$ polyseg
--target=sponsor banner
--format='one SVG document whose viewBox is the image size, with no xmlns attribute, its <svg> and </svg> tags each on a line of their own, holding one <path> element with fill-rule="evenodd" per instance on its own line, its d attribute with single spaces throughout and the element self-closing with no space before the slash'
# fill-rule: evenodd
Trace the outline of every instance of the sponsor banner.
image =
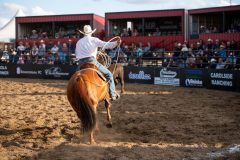
<svg viewBox="0 0 240 160">
<path fill-rule="evenodd" d="M 237 77 L 234 71 L 230 70 L 208 70 L 207 75 L 208 82 L 207 84 L 207 88 L 217 89 L 228 90 L 235 91 L 236 89 L 236 77 Z"/>
<path fill-rule="evenodd" d="M 10 75 L 10 66 L 6 64 L 0 64 L 0 77 L 9 77 Z"/>
<path fill-rule="evenodd" d="M 75 73 L 77 66 L 73 66 L 61 65 L 56 66 L 50 65 L 44 65 L 40 68 L 42 68 L 43 78 L 50 79 L 70 79 L 71 76 Z"/>
<path fill-rule="evenodd" d="M 203 87 L 204 84 L 203 83 L 204 81 L 203 80 L 204 72 L 203 74 L 204 70 L 202 69 L 184 69 L 186 70 L 182 70 L 181 75 L 181 86 L 188 87 Z"/>
<path fill-rule="evenodd" d="M 14 65 L 14 72 L 13 74 L 17 77 L 32 78 L 42 78 L 43 73 L 42 72 L 41 67 L 39 65 L 25 64 L 23 65 Z"/>
<path fill-rule="evenodd" d="M 152 67 L 124 67 L 124 76 L 125 82 L 132 83 L 138 83 L 149 84 L 153 84 L 154 80 L 154 68 Z"/>
<path fill-rule="evenodd" d="M 176 68 L 156 68 L 155 71 L 154 84 L 163 85 L 168 85 L 179 86 L 180 84 L 180 69 Z"/>
<path fill-rule="evenodd" d="M 77 66 L 59 65 L 61 66 L 51 65 L 45 65 L 25 64 L 21 65 L 15 64 L 0 64 L 0 77 L 4 77 L 29 78 L 37 78 L 56 79 L 68 79 L 75 73 Z"/>
</svg>

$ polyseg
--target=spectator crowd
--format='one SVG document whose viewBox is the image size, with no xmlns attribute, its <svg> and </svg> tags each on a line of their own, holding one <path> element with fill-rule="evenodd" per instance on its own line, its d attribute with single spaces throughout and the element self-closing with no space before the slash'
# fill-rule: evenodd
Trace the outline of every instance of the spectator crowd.
<svg viewBox="0 0 240 160">
<path fill-rule="evenodd" d="M 127 45 L 123 43 L 121 48 L 120 48 L 118 61 L 122 63 L 127 63 L 127 65 L 144 65 L 142 60 L 148 61 L 152 61 L 160 60 L 162 61 L 160 65 L 165 67 L 198 68 L 224 69 L 240 68 L 240 44 L 234 41 L 220 42 L 217 38 L 214 42 L 212 39 L 208 39 L 207 45 L 201 40 L 193 44 L 189 44 L 185 41 L 183 44 L 176 42 L 174 43 L 174 47 L 173 51 L 166 51 L 161 48 L 154 48 L 149 41 L 145 46 L 141 42 L 137 44 L 133 43 L 131 45 Z M 117 57 L 116 53 L 116 49 L 108 52 L 111 57 L 112 57 L 115 61 Z"/>
<path fill-rule="evenodd" d="M 240 60 L 240 46 L 234 41 L 220 42 L 217 38 L 214 42 L 212 39 L 208 39 L 207 44 L 203 43 L 202 39 L 195 44 L 191 44 L 189 46 L 187 42 L 183 44 L 179 43 L 175 43 L 174 52 L 173 50 L 172 56 L 171 58 L 165 59 L 165 63 L 167 66 L 176 67 L 180 67 L 185 68 L 183 67 L 194 68 L 201 68 L 222 69 L 226 69 L 239 68 Z"/>
<path fill-rule="evenodd" d="M 59 40 L 56 44 L 51 41 L 46 45 L 44 41 L 42 39 L 38 45 L 35 41 L 31 46 L 28 42 L 24 43 L 21 40 L 18 44 L 18 46 L 14 49 L 5 47 L 5 49 L 4 50 L 0 50 L 0 61 L 3 63 L 24 64 L 70 64 L 72 63 L 71 58 L 75 51 L 74 45 L 73 45 L 71 40 L 69 38 L 68 43 L 61 43 Z"/>
<path fill-rule="evenodd" d="M 201 40 L 194 44 L 189 44 L 186 40 L 183 44 L 176 42 L 174 43 L 174 47 L 173 51 L 166 51 L 162 48 L 155 48 L 149 41 L 145 45 L 141 42 L 137 44 L 133 43 L 130 45 L 128 45 L 123 42 L 119 50 L 112 50 L 106 51 L 113 60 L 114 61 L 118 60 L 118 62 L 123 63 L 127 65 L 137 65 L 135 66 L 143 65 L 143 60 L 155 61 L 156 59 L 161 61 L 161 66 L 167 67 L 196 68 L 229 69 L 236 68 L 240 68 L 240 44 L 234 41 L 220 42 L 217 38 L 216 40 L 208 39 L 206 44 Z M 0 58 L 1 63 L 26 64 L 65 64 L 70 65 L 75 63 L 74 58 L 75 47 L 69 38 L 68 43 L 61 43 L 59 40 L 56 44 L 50 41 L 46 44 L 42 39 L 39 43 L 33 43 L 31 46 L 28 42 L 24 43 L 20 41 L 15 49 L 6 49 L 2 51 L 0 49 Z"/>
</svg>

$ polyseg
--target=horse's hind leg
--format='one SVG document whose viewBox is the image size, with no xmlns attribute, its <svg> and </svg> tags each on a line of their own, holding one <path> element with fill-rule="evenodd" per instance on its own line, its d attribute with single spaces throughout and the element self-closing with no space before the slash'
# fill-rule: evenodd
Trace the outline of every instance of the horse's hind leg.
<svg viewBox="0 0 240 160">
<path fill-rule="evenodd" d="M 109 100 L 105 100 L 105 105 L 107 113 L 107 119 L 108 123 L 106 125 L 108 128 L 112 128 L 112 123 L 110 111 L 110 104 Z"/>
<path fill-rule="evenodd" d="M 93 134 L 94 130 L 92 130 L 91 132 L 90 130 L 89 137 L 89 143 L 92 145 L 97 143 L 95 142 Z"/>
<path fill-rule="evenodd" d="M 96 144 L 94 137 L 94 131 L 96 130 L 97 124 L 96 122 L 96 126 L 90 131 L 89 132 L 89 142 L 91 145 Z M 94 114 L 96 114 L 96 106 L 97 106 L 96 104 L 93 108 Z"/>
</svg>

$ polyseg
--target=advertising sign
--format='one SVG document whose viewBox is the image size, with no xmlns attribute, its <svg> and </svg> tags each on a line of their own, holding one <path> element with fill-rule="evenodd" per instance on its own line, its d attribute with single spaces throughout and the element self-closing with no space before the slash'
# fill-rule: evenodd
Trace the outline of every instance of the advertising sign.
<svg viewBox="0 0 240 160">
<path fill-rule="evenodd" d="M 41 67 L 38 66 L 40 65 L 25 64 L 23 65 L 15 65 L 15 70 L 13 74 L 15 74 L 16 77 L 34 78 L 42 78 L 42 72 Z"/>
<path fill-rule="evenodd" d="M 149 84 L 153 84 L 154 78 L 154 68 L 152 67 L 124 67 L 124 74 L 125 82 L 132 83 L 136 83 Z"/>
<path fill-rule="evenodd" d="M 203 83 L 204 83 L 203 79 L 204 73 L 203 75 L 204 70 L 200 69 L 184 69 L 186 70 L 182 70 L 181 79 L 181 85 L 185 87 L 203 87 Z"/>
<path fill-rule="evenodd" d="M 217 89 L 228 90 L 235 91 L 236 89 L 236 77 L 234 71 L 230 70 L 209 70 L 208 73 L 208 81 L 207 86 L 208 88 Z"/>
<path fill-rule="evenodd" d="M 179 86 L 180 84 L 180 69 L 176 68 L 157 68 L 159 69 L 155 69 L 155 71 L 154 84 L 163 85 L 168 85 Z"/>
<path fill-rule="evenodd" d="M 0 64 L 0 77 L 6 77 L 10 76 L 9 66 L 4 64 Z"/>
<path fill-rule="evenodd" d="M 50 79 L 70 79 L 71 75 L 75 73 L 77 66 L 73 66 L 61 65 L 56 66 L 50 65 L 45 65 L 40 68 L 42 68 L 43 78 Z"/>
</svg>

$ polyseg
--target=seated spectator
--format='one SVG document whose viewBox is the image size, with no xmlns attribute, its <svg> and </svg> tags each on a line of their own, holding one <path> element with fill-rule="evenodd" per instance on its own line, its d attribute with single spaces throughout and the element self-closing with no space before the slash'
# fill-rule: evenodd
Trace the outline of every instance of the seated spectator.
<svg viewBox="0 0 240 160">
<path fill-rule="evenodd" d="M 221 57 L 220 59 L 219 57 L 218 62 L 216 66 L 216 69 L 224 69 L 226 64 Z"/>
<path fill-rule="evenodd" d="M 177 46 L 178 47 L 173 50 L 173 58 L 172 56 L 173 60 L 173 64 L 176 64 L 178 67 L 181 62 L 182 62 L 181 57 L 182 44 L 180 43 L 178 43 Z"/>
<path fill-rule="evenodd" d="M 50 40 L 46 47 L 46 51 L 49 52 L 51 52 L 51 50 L 53 46 L 53 42 Z"/>
<path fill-rule="evenodd" d="M 55 43 L 54 45 L 51 49 L 50 51 L 53 55 L 57 55 L 57 54 L 59 51 L 59 49 Z"/>
<path fill-rule="evenodd" d="M 231 42 L 229 41 L 227 41 L 226 46 L 226 50 L 227 50 L 231 52 L 233 49 L 231 45 Z"/>
<path fill-rule="evenodd" d="M 216 64 L 217 66 L 216 59 L 212 58 L 210 61 L 209 68 L 212 69 L 216 69 Z"/>
<path fill-rule="evenodd" d="M 231 68 L 235 67 L 237 60 L 237 58 L 233 53 L 232 51 L 227 58 L 226 61 L 226 68 L 229 69 L 233 69 Z"/>
<path fill-rule="evenodd" d="M 195 58 L 193 54 L 190 54 L 187 59 L 186 62 L 185 62 L 187 67 L 191 68 L 195 68 L 196 63 L 195 62 L 196 59 Z"/>
<path fill-rule="evenodd" d="M 125 37 L 128 36 L 128 33 L 126 28 L 124 28 L 121 34 L 120 33 L 121 37 Z"/>
<path fill-rule="evenodd" d="M 25 46 L 25 53 L 30 53 L 32 49 L 28 41 L 27 43 L 26 41 Z"/>
<path fill-rule="evenodd" d="M 62 50 L 63 53 L 65 57 L 66 61 L 66 63 L 69 63 L 71 55 L 71 52 L 69 52 L 69 47 L 68 49 L 67 43 L 63 43 Z"/>
<path fill-rule="evenodd" d="M 41 40 L 40 43 L 38 51 L 38 58 L 40 59 L 44 57 L 45 57 L 46 53 L 46 47 L 44 46 L 46 46 L 43 40 Z"/>
<path fill-rule="evenodd" d="M 218 33 L 217 27 L 214 27 L 212 31 L 212 33 Z"/>
<path fill-rule="evenodd" d="M 214 47 L 213 42 L 213 40 L 209 38 L 208 41 L 207 48 L 205 48 L 209 51 L 213 52 Z"/>
<path fill-rule="evenodd" d="M 184 45 L 183 43 L 181 51 L 181 56 L 180 54 L 182 61 L 183 59 L 183 61 L 185 65 L 185 62 L 187 59 L 189 51 L 185 43 Z M 184 66 L 184 67 L 185 67 L 186 66 Z"/>
<path fill-rule="evenodd" d="M 200 49 L 205 50 L 206 46 L 203 41 L 202 39 L 199 40 L 200 46 L 199 48 L 202 48 Z"/>
<path fill-rule="evenodd" d="M 38 39 L 39 36 L 38 35 L 36 30 L 32 30 L 32 35 L 31 33 L 30 39 Z"/>
<path fill-rule="evenodd" d="M 18 46 L 17 49 L 17 54 L 19 57 L 22 53 L 23 55 L 25 51 L 25 46 L 24 46 L 22 41 L 20 41 Z"/>
<path fill-rule="evenodd" d="M 208 41 L 207 47 L 205 51 L 205 55 L 206 53 L 208 56 L 209 61 L 214 55 L 214 49 L 213 40 L 209 38 Z"/>
<path fill-rule="evenodd" d="M 69 39 L 67 45 L 68 51 L 68 55 L 69 55 L 75 52 L 75 49 L 73 43 L 72 45 L 72 41 L 73 40 Z"/>
<path fill-rule="evenodd" d="M 28 64 L 32 64 L 32 59 L 30 53 L 27 53 L 26 56 L 25 62 L 23 63 Z"/>
<path fill-rule="evenodd" d="M 5 63 L 9 63 L 10 59 L 10 57 L 8 52 L 5 48 L 5 51 L 3 51 L 1 57 L 0 55 L 1 61 L 1 62 Z"/>
<path fill-rule="evenodd" d="M 205 33 L 208 34 L 210 33 L 210 30 L 207 28 L 206 27 Z"/>
<path fill-rule="evenodd" d="M 134 29 L 133 34 L 131 35 L 136 36 L 140 35 L 139 34 L 137 30 L 138 29 Z"/>
<path fill-rule="evenodd" d="M 66 64 L 66 58 L 65 54 L 61 51 L 59 53 L 58 51 L 58 56 L 56 57 L 58 57 L 61 64 Z"/>
<path fill-rule="evenodd" d="M 43 39 L 48 38 L 48 33 L 44 31 L 43 31 L 41 32 L 40 33 L 40 38 Z"/>
<path fill-rule="evenodd" d="M 23 56 L 20 56 L 17 62 L 17 64 L 25 64 L 24 61 Z"/>
<path fill-rule="evenodd" d="M 59 50 L 57 51 L 62 51 L 62 45 L 60 41 L 58 41 L 57 44 L 57 46 Z"/>
<path fill-rule="evenodd" d="M 234 50 L 238 50 L 238 47 L 236 41 L 232 40 L 231 43 L 231 49 Z M 240 48 L 239 47 L 239 49 L 240 49 Z"/>
<path fill-rule="evenodd" d="M 142 55 L 145 57 L 152 57 L 152 52 L 154 49 L 149 41 L 148 43 L 147 41 L 147 45 L 143 50 L 144 54 Z"/>
<path fill-rule="evenodd" d="M 136 49 L 137 55 L 137 57 L 142 57 L 143 53 L 144 54 L 142 46 L 142 43 L 139 43 L 138 47 L 137 45 L 137 51 Z"/>
<path fill-rule="evenodd" d="M 181 43 L 178 43 L 176 48 L 174 49 L 173 54 L 173 60 L 177 62 L 179 59 L 180 59 L 182 46 Z"/>
<path fill-rule="evenodd" d="M 121 53 L 120 51 L 119 58 L 119 63 L 126 63 L 127 61 L 127 55 L 122 51 Z"/>
<path fill-rule="evenodd" d="M 16 64 L 18 60 L 19 56 L 18 57 L 17 52 L 15 48 L 14 50 L 13 50 L 9 53 L 10 59 L 10 63 Z"/>
<path fill-rule="evenodd" d="M 220 44 L 218 38 L 217 40 L 216 38 L 215 43 L 213 46 L 214 51 L 217 52 L 218 52 L 220 48 Z"/>
<path fill-rule="evenodd" d="M 225 46 L 224 45 L 220 45 L 220 50 L 218 54 L 219 58 L 223 59 L 221 60 L 225 62 L 227 57 L 227 53 L 225 49 Z"/>
<path fill-rule="evenodd" d="M 38 55 L 38 50 L 39 50 L 36 44 L 34 44 L 31 51 L 32 57 L 34 60 Z"/>
<path fill-rule="evenodd" d="M 65 29 L 62 27 L 60 27 L 58 33 L 58 37 L 61 38 L 65 37 L 66 35 Z"/>
<path fill-rule="evenodd" d="M 54 62 L 55 65 L 57 65 L 61 64 L 61 62 L 58 56 L 56 56 Z"/>
<path fill-rule="evenodd" d="M 153 33 L 153 36 L 160 36 L 161 34 L 161 33 L 158 27 L 156 28 L 156 32 Z"/>
</svg>

